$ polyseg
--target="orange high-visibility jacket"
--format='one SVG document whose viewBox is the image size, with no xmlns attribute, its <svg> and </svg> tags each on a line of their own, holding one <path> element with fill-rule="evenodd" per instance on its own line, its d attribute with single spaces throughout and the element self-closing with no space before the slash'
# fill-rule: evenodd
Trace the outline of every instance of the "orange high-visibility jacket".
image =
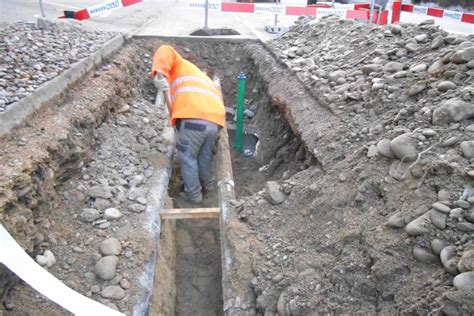
<svg viewBox="0 0 474 316">
<path fill-rule="evenodd" d="M 170 46 L 164 44 L 154 53 L 152 64 L 152 76 L 154 77 L 158 71 L 162 73 L 168 81 L 170 86 L 170 95 L 172 103 L 170 116 L 172 126 L 176 124 L 176 119 L 201 119 L 215 123 L 223 127 L 225 124 L 225 109 L 223 103 L 221 94 L 215 83 L 206 75 L 193 64 L 185 59 Z"/>
</svg>

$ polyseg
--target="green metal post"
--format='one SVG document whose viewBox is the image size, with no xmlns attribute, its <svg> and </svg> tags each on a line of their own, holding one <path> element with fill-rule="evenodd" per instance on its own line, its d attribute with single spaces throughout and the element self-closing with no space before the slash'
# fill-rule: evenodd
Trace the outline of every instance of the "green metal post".
<svg viewBox="0 0 474 316">
<path fill-rule="evenodd" d="M 244 108 L 244 104 L 246 84 L 246 77 L 244 73 L 240 72 L 238 79 L 237 105 L 237 113 L 236 126 L 235 143 L 234 148 L 240 153 L 242 153 L 243 147 L 242 143 L 243 139 Z"/>
</svg>

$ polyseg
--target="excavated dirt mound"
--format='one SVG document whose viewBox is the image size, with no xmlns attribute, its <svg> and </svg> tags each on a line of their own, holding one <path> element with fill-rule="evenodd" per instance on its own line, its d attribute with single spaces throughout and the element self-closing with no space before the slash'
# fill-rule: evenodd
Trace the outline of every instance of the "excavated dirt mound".
<svg viewBox="0 0 474 316">
<path fill-rule="evenodd" d="M 234 212 L 251 229 L 246 238 L 258 240 L 265 247 L 260 253 L 252 252 L 252 272 L 246 277 L 255 297 L 239 305 L 242 314 L 281 315 L 352 314 L 432 314 L 465 315 L 474 313 L 473 275 L 474 235 L 472 173 L 472 115 L 474 108 L 474 45 L 472 37 L 451 36 L 430 23 L 381 27 L 363 25 L 331 17 L 320 22 L 303 19 L 287 34 L 267 46 L 289 69 L 284 69 L 266 52 L 255 46 L 248 49 L 262 78 L 266 81 L 272 106 L 279 108 L 294 133 L 289 139 L 300 139 L 314 160 L 289 174 L 282 174 L 277 182 L 253 183 L 253 189 L 261 190 L 235 202 Z M 249 180 L 266 178 L 262 175 L 272 164 L 272 157 L 260 161 L 258 176 L 254 171 L 241 175 Z M 257 115 L 256 125 L 272 130 L 271 123 L 276 121 Z M 272 139 L 262 140 L 263 151 L 280 141 L 283 134 L 276 134 Z M 268 174 L 267 179 L 274 179 L 277 174 Z M 299 155 L 294 149 L 286 154 Z"/>
</svg>

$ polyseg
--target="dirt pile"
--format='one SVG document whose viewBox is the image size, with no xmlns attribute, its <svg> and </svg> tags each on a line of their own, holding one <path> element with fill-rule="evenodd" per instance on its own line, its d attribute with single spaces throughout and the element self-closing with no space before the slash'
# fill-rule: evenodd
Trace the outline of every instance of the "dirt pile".
<svg viewBox="0 0 474 316">
<path fill-rule="evenodd" d="M 417 25 L 400 24 L 387 27 L 369 26 L 330 17 L 319 22 L 303 18 L 283 37 L 267 45 L 291 70 L 307 88 L 314 98 L 301 104 L 288 102 L 285 116 L 291 115 L 290 125 L 315 159 L 314 163 L 286 173 L 264 187 L 257 193 L 242 199 L 236 210 L 252 231 L 252 236 L 266 245 L 263 251 L 253 255 L 253 275 L 249 276 L 256 298 L 252 304 L 257 314 L 274 315 L 306 315 L 324 313 L 412 313 L 417 314 L 442 313 L 453 315 L 473 313 L 474 243 L 473 135 L 474 97 L 474 38 L 450 35 L 428 21 Z M 285 91 L 291 101 L 298 97 L 294 83 L 290 78 Z M 271 95 L 279 93 L 276 87 L 284 84 L 270 80 L 268 89 L 274 103 L 281 100 Z M 256 61 L 260 71 L 267 66 L 268 61 Z"/>
</svg>

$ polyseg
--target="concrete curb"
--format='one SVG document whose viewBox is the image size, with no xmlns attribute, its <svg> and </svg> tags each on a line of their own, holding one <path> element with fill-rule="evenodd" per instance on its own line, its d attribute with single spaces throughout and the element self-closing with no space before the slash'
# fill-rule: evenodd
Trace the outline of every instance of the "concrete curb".
<svg viewBox="0 0 474 316">
<path fill-rule="evenodd" d="M 82 78 L 94 68 L 102 64 L 103 60 L 108 58 L 119 50 L 125 42 L 125 35 L 118 35 L 104 44 L 100 49 L 88 57 L 83 59 L 61 74 L 37 89 L 31 94 L 17 102 L 9 106 L 6 111 L 0 114 L 0 136 L 7 134 L 14 128 L 24 122 L 28 117 L 47 103 L 58 97 L 74 84 Z"/>
</svg>

